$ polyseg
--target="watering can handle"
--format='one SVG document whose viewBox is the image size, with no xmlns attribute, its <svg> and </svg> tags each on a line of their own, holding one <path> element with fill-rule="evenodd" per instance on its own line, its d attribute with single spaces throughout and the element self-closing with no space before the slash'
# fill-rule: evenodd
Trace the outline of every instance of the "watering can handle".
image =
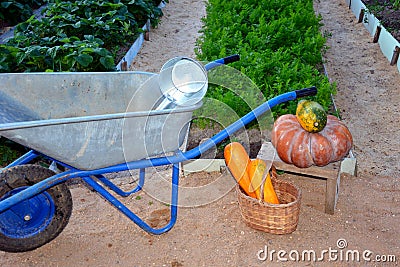
<svg viewBox="0 0 400 267">
<path fill-rule="evenodd" d="M 238 61 L 240 60 L 240 56 L 237 54 L 235 54 L 230 56 L 218 59 L 209 63 L 204 66 L 206 70 L 207 71 L 208 71 L 213 68 L 217 67 L 224 64 L 228 64 L 233 62 Z"/>
</svg>

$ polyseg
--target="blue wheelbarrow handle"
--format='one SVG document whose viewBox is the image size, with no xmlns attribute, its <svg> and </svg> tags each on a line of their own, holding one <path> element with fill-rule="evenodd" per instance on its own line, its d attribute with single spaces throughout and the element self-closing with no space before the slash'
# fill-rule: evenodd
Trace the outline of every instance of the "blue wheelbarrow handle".
<svg viewBox="0 0 400 267">
<path fill-rule="evenodd" d="M 196 158 L 208 150 L 220 143 L 231 135 L 262 115 L 273 107 L 279 104 L 302 97 L 317 95 L 317 88 L 314 86 L 312 87 L 289 92 L 279 95 L 267 101 L 245 115 L 209 139 L 192 149 L 182 153 L 177 153 L 176 155 L 156 158 L 147 159 L 126 163 L 128 169 L 134 169 L 158 166 L 173 164 Z M 115 171 L 122 167 L 116 166 L 117 168 Z"/>
<path fill-rule="evenodd" d="M 209 63 L 204 66 L 205 70 L 208 71 L 212 69 L 213 68 L 217 67 L 221 65 L 228 64 L 233 62 L 238 61 L 240 60 L 240 56 L 237 54 L 235 54 L 233 55 L 219 59 L 216 60 Z"/>
<path fill-rule="evenodd" d="M 267 101 L 245 115 L 209 139 L 194 148 L 183 153 L 177 153 L 176 155 L 156 158 L 147 159 L 126 163 L 129 169 L 134 169 L 158 166 L 173 164 L 196 158 L 208 150 L 220 143 L 225 139 L 265 113 L 266 112 L 279 104 L 302 97 L 317 95 L 317 88 L 313 86 L 311 87 L 289 92 L 277 96 Z"/>
<path fill-rule="evenodd" d="M 225 139 L 254 120 L 258 118 L 273 107 L 277 106 L 279 104 L 292 100 L 303 97 L 317 95 L 317 88 L 314 86 L 311 87 L 289 92 L 279 95 L 267 101 L 259 106 L 218 133 L 198 146 L 182 154 L 186 159 L 192 159 L 197 157 Z"/>
</svg>

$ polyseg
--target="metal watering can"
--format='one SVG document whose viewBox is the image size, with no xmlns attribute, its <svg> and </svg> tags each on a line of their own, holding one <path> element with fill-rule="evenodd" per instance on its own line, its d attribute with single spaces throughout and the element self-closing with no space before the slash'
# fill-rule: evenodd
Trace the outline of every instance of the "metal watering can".
<svg viewBox="0 0 400 267">
<path fill-rule="evenodd" d="M 160 110 L 172 108 L 176 106 L 188 106 L 193 105 L 201 101 L 207 92 L 208 84 L 207 71 L 220 65 L 231 63 L 240 59 L 239 55 L 234 55 L 219 59 L 209 63 L 204 66 L 192 59 L 187 57 L 176 57 L 166 62 L 162 67 L 159 76 L 159 85 L 163 95 L 165 98 L 156 108 L 156 110 Z"/>
</svg>

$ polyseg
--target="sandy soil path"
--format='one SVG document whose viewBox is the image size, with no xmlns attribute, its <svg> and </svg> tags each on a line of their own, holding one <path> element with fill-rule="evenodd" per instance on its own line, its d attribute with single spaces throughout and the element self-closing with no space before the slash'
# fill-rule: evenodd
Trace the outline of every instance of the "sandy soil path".
<svg viewBox="0 0 400 267">
<path fill-rule="evenodd" d="M 399 161 L 400 149 L 400 125 L 396 118 L 400 111 L 400 74 L 395 66 L 391 66 L 380 50 L 378 44 L 372 42 L 372 38 L 361 23 L 357 23 L 357 20 L 347 7 L 344 1 L 327 1 L 321 0 L 316 6 L 317 12 L 321 13 L 324 18 L 324 29 L 333 35 L 328 40 L 329 49 L 326 55 L 326 65 L 330 79 L 338 84 L 338 91 L 335 99 L 343 119 L 353 133 L 355 141 L 355 152 L 357 156 L 360 173 L 368 173 L 372 175 L 386 175 L 400 178 L 400 165 Z"/>
<path fill-rule="evenodd" d="M 158 27 L 150 32 L 150 40 L 143 46 L 135 60 L 131 66 L 131 70 L 138 70 L 158 73 L 165 62 L 174 57 L 183 56 L 195 58 L 194 48 L 196 40 L 200 34 L 198 33 L 202 26 L 201 18 L 205 16 L 205 1 L 199 0 L 180 0 L 176 1 L 170 1 L 163 10 L 164 15 Z"/>
</svg>

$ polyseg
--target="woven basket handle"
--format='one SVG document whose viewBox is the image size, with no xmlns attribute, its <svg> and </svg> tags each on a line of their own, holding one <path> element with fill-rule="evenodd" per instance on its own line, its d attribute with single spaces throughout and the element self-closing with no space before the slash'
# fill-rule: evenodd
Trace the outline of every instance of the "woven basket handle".
<svg viewBox="0 0 400 267">
<path fill-rule="evenodd" d="M 260 188 L 260 202 L 264 202 L 264 187 L 266 180 L 268 176 L 268 173 L 270 176 L 272 181 L 276 180 L 277 178 L 277 172 L 275 166 L 272 164 L 270 168 L 265 170 L 263 176 L 262 182 Z"/>
<path fill-rule="evenodd" d="M 270 173 L 271 177 L 271 180 L 276 180 L 277 178 L 277 171 L 274 165 L 271 165 Z"/>
</svg>

